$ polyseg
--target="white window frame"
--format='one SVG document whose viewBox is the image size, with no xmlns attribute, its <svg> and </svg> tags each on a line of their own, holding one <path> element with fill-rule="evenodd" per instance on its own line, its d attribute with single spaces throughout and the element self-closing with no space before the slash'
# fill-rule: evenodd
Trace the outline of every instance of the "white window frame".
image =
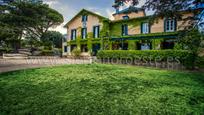
<svg viewBox="0 0 204 115">
<path fill-rule="evenodd" d="M 122 25 L 122 33 L 123 31 L 122 36 L 127 36 L 128 34 L 128 26 L 129 25 L 126 24 Z"/>
<path fill-rule="evenodd" d="M 142 33 L 144 34 L 148 34 L 149 32 L 149 23 L 147 22 L 143 23 L 142 24 Z"/>
<path fill-rule="evenodd" d="M 71 40 L 76 40 L 77 29 L 76 31 L 76 29 L 72 29 L 71 32 Z"/>
<path fill-rule="evenodd" d="M 88 15 L 82 15 L 82 22 L 87 22 L 88 18 Z"/>
<path fill-rule="evenodd" d="M 87 34 L 87 28 L 82 28 L 82 39 L 85 39 Z"/>
<path fill-rule="evenodd" d="M 99 32 L 100 30 L 99 30 L 100 29 L 100 26 L 98 25 L 93 27 L 94 28 L 93 33 L 94 33 L 94 38 L 99 38 Z M 99 30 L 99 31 L 98 30 Z"/>
<path fill-rule="evenodd" d="M 165 31 L 168 32 L 174 32 L 176 27 L 175 26 L 175 22 L 176 24 L 175 19 L 167 19 L 165 22 Z"/>
</svg>

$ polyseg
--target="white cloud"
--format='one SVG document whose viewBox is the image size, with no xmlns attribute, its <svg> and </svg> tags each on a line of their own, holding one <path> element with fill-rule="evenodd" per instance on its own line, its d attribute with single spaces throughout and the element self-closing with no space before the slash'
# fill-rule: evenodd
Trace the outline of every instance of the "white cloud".
<svg viewBox="0 0 204 115">
<path fill-rule="evenodd" d="M 52 31 L 57 31 L 63 34 L 66 34 L 67 32 L 66 28 L 62 27 L 66 24 L 65 22 L 61 24 L 61 25 L 54 28 L 49 29 Z"/>
<path fill-rule="evenodd" d="M 53 6 L 58 3 L 60 2 L 57 0 L 44 0 L 44 4 L 45 3 L 52 7 Z"/>
<path fill-rule="evenodd" d="M 64 22 L 60 25 L 54 28 L 49 29 L 53 31 L 58 31 L 63 34 L 66 34 L 67 32 L 66 28 L 63 27 L 68 21 L 69 20 L 73 17 L 71 16 L 74 16 L 76 12 L 71 6 L 67 4 L 63 4 L 63 2 L 59 2 L 58 0 L 44 0 L 44 3 L 48 4 L 50 7 L 56 10 L 63 15 L 64 19 Z"/>
<path fill-rule="evenodd" d="M 106 9 L 106 13 L 107 13 L 110 20 L 114 20 L 114 18 L 112 14 L 115 12 L 113 12 L 109 9 Z"/>
<path fill-rule="evenodd" d="M 96 12 L 93 12 L 99 15 L 103 15 L 99 12 L 94 11 Z"/>
</svg>

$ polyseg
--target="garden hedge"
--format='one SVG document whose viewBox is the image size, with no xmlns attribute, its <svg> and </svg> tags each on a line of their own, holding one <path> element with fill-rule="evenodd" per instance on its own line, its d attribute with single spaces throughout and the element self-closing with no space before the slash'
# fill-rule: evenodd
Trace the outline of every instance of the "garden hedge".
<svg viewBox="0 0 204 115">
<path fill-rule="evenodd" d="M 143 50 L 145 51 L 139 50 L 100 50 L 97 55 L 97 58 L 100 59 L 108 58 L 109 59 L 126 59 L 141 59 L 142 62 L 145 58 L 145 61 L 156 60 L 160 59 L 160 61 L 166 61 L 170 60 L 174 61 L 178 61 L 182 64 L 187 67 L 191 67 L 193 64 L 195 59 L 193 54 L 185 50 Z"/>
<path fill-rule="evenodd" d="M 54 56 L 54 51 L 52 50 L 43 50 L 41 53 L 42 56 Z"/>
</svg>

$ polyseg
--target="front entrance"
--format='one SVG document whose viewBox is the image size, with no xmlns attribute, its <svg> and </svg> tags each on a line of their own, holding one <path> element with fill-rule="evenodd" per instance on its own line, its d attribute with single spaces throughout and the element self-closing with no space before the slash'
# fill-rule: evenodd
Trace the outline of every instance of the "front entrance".
<svg viewBox="0 0 204 115">
<path fill-rule="evenodd" d="M 126 42 L 122 43 L 119 41 L 120 42 L 116 42 L 112 44 L 112 49 L 115 50 L 128 50 L 128 43 Z"/>
<path fill-rule="evenodd" d="M 141 42 L 137 42 L 137 50 L 151 50 L 152 48 L 152 42 L 148 40 L 142 40 Z"/>
<path fill-rule="evenodd" d="M 98 51 L 99 49 L 100 51 L 100 44 L 93 44 L 92 47 L 92 55 L 95 56 L 96 56 L 96 55 Z"/>
<path fill-rule="evenodd" d="M 77 45 L 71 45 L 71 53 L 76 47 L 77 49 Z"/>
<path fill-rule="evenodd" d="M 175 45 L 176 44 L 172 41 L 165 41 L 163 42 L 162 43 L 162 49 L 173 49 Z"/>
<path fill-rule="evenodd" d="M 81 44 L 81 52 L 88 52 L 87 44 L 83 44 L 82 46 Z"/>
</svg>

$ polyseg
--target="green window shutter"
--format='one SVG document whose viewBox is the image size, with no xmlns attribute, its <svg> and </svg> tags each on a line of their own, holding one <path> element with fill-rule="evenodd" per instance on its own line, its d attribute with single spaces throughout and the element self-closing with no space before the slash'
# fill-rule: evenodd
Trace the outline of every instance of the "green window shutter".
<svg viewBox="0 0 204 115">
<path fill-rule="evenodd" d="M 143 32 L 143 23 L 141 23 L 141 28 L 140 26 L 141 30 L 141 35 Z"/>
<path fill-rule="evenodd" d="M 124 25 L 122 25 L 122 33 L 121 33 L 123 37 L 124 33 Z"/>
<path fill-rule="evenodd" d="M 125 35 L 128 35 L 128 25 L 125 25 Z"/>
<path fill-rule="evenodd" d="M 151 24 L 149 23 L 148 22 L 149 26 L 149 33 L 151 33 Z"/>
<path fill-rule="evenodd" d="M 175 21 L 174 25 L 175 23 L 174 28 L 175 26 L 174 30 L 177 31 L 177 19 L 175 17 L 174 21 Z"/>
<path fill-rule="evenodd" d="M 84 15 L 82 15 L 82 23 L 84 20 Z"/>
<path fill-rule="evenodd" d="M 100 39 L 100 26 L 98 26 L 98 36 Z"/>
<path fill-rule="evenodd" d="M 128 35 L 128 25 L 126 25 L 126 35 Z"/>
<path fill-rule="evenodd" d="M 85 36 L 87 39 L 87 28 L 85 28 Z"/>
<path fill-rule="evenodd" d="M 71 40 L 73 40 L 73 30 L 71 30 Z"/>
<path fill-rule="evenodd" d="M 166 23 L 167 19 L 165 17 L 164 19 L 164 32 L 166 32 Z"/>
<path fill-rule="evenodd" d="M 83 40 L 83 32 L 84 28 L 82 28 L 81 31 L 81 37 Z"/>
<path fill-rule="evenodd" d="M 95 38 L 95 26 L 93 26 L 93 38 Z"/>
<path fill-rule="evenodd" d="M 75 28 L 75 41 L 77 37 L 77 30 Z"/>
</svg>

